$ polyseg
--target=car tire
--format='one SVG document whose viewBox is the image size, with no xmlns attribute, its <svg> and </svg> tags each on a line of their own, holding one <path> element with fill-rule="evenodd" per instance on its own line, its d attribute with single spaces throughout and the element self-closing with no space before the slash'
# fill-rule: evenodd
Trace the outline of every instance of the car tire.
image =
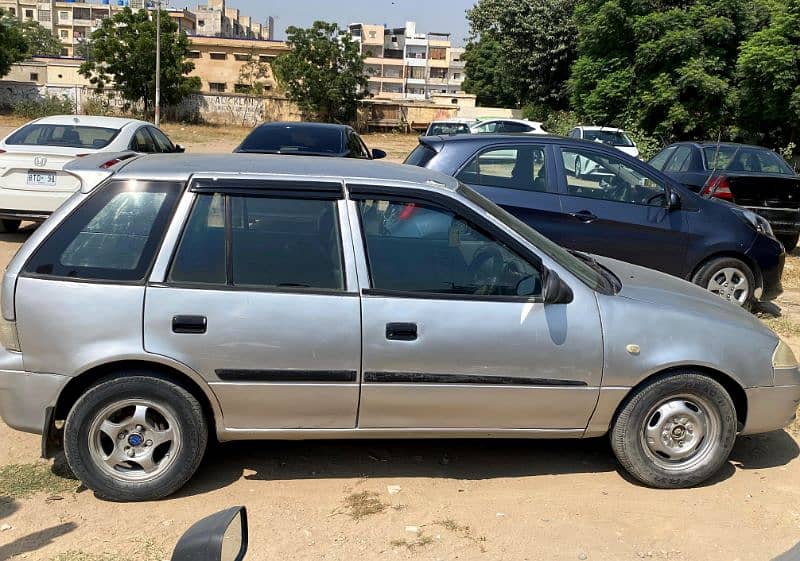
<svg viewBox="0 0 800 561">
<path fill-rule="evenodd" d="M 101 498 L 121 502 L 155 500 L 168 496 L 182 487 L 196 471 L 203 457 L 208 442 L 208 426 L 200 403 L 189 391 L 173 382 L 151 376 L 146 372 L 132 371 L 118 374 L 91 387 L 79 398 L 68 414 L 64 429 L 64 451 L 71 470 L 84 484 Z"/>
<path fill-rule="evenodd" d="M 16 233 L 19 229 L 21 222 L 21 220 L 8 219 L 4 219 L 0 222 L 2 223 L 3 231 L 7 233 Z"/>
<path fill-rule="evenodd" d="M 731 257 L 719 257 L 711 260 L 702 266 L 694 276 L 692 282 L 729 301 L 746 309 L 750 308 L 754 300 L 754 295 L 756 287 L 755 275 L 749 266 L 739 259 Z"/>
<path fill-rule="evenodd" d="M 786 251 L 789 252 L 793 251 L 797 246 L 800 239 L 800 234 L 787 234 L 783 235 L 777 235 L 778 240 L 782 243 Z"/>
<path fill-rule="evenodd" d="M 623 468 L 638 481 L 650 487 L 669 489 L 694 487 L 706 481 L 720 470 L 727 460 L 734 445 L 737 428 L 736 411 L 731 397 L 721 384 L 706 376 L 690 371 L 685 371 L 655 378 L 629 396 L 614 420 L 610 434 L 613 451 Z"/>
</svg>

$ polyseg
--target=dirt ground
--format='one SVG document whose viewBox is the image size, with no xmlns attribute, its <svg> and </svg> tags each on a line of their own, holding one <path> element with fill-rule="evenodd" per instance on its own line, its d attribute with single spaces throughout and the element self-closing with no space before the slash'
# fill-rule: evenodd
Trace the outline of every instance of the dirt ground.
<svg viewBox="0 0 800 561">
<path fill-rule="evenodd" d="M 784 561 L 800 559 L 800 494 L 799 427 L 766 435 L 739 438 L 729 464 L 706 486 L 693 490 L 661 491 L 642 488 L 619 472 L 606 439 L 587 441 L 453 441 L 277 442 L 225 444 L 211 449 L 197 474 L 179 495 L 157 503 L 124 505 L 100 501 L 75 481 L 61 477 L 62 467 L 39 461 L 39 437 L 13 431 L 0 422 L 0 560 L 12 558 L 52 561 L 158 561 L 168 558 L 179 535 L 197 519 L 232 505 L 247 505 L 250 525 L 250 561 L 385 559 L 453 560 L 636 560 L 699 561 L 772 560 L 789 551 Z M 777 303 L 784 315 L 766 320 L 784 335 L 800 355 L 800 257 L 790 257 L 785 276 L 786 293 Z M 246 131 L 167 125 L 167 132 L 191 151 L 228 152 Z M 417 143 L 413 137 L 369 135 L 368 144 L 390 150 L 393 159 L 400 159 Z M 0 264 L 4 265 L 33 228 L 29 225 L 18 235 L 0 235 Z"/>
</svg>

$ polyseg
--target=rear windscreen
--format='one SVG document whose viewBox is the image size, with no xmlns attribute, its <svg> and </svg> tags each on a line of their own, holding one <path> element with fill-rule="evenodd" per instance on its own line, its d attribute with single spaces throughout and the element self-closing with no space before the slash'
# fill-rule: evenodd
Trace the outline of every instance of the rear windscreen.
<svg viewBox="0 0 800 561">
<path fill-rule="evenodd" d="M 767 149 L 756 147 L 742 147 L 725 145 L 704 147 L 703 152 L 707 170 L 722 170 L 734 172 L 769 173 L 774 173 L 786 175 L 793 175 L 795 171 L 777 154 Z"/>
<path fill-rule="evenodd" d="M 591 130 L 584 130 L 584 138 L 587 140 L 600 142 L 608 145 L 620 147 L 633 147 L 634 144 L 624 133 L 615 131 Z"/>
<path fill-rule="evenodd" d="M 31 124 L 21 128 L 10 136 L 5 143 L 9 145 L 34 146 L 50 146 L 91 149 L 100 149 L 105 147 L 118 135 L 119 129 L 78 125 L 44 124 Z"/>
<path fill-rule="evenodd" d="M 294 153 L 327 154 L 339 154 L 344 152 L 342 133 L 341 129 L 320 127 L 274 126 L 255 128 L 242 143 L 238 149 L 242 152 L 257 152 L 289 154 Z"/>
</svg>

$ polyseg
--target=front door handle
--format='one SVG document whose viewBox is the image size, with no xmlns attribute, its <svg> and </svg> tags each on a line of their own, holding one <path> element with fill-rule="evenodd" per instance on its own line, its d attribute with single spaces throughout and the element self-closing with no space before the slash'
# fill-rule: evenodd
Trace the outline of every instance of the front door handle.
<svg viewBox="0 0 800 561">
<path fill-rule="evenodd" d="M 598 219 L 598 217 L 590 211 L 586 210 L 583 210 L 578 212 L 569 214 L 570 216 L 579 220 L 585 223 L 590 223 Z"/>
<path fill-rule="evenodd" d="M 179 315 L 172 318 L 172 331 L 177 334 L 202 334 L 206 333 L 207 327 L 207 319 L 205 316 L 193 315 Z"/>
<path fill-rule="evenodd" d="M 413 341 L 417 339 L 418 335 L 418 328 L 416 323 L 388 323 L 386 326 L 386 340 L 407 341 Z"/>
</svg>

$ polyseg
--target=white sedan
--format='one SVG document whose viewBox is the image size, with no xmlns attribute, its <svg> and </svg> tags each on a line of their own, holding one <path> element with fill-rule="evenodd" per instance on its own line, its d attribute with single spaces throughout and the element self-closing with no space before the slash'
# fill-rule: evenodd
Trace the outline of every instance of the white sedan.
<svg viewBox="0 0 800 561">
<path fill-rule="evenodd" d="M 159 129 L 144 121 L 123 118 L 70 115 L 61 115 L 35 120 L 15 130 L 0 142 L 0 222 L 7 233 L 16 231 L 22 220 L 43 221 L 80 186 L 75 176 L 63 172 L 63 166 L 74 158 L 96 153 L 131 151 L 142 153 L 160 153 L 183 152 L 183 147 L 176 145 Z"/>
</svg>

